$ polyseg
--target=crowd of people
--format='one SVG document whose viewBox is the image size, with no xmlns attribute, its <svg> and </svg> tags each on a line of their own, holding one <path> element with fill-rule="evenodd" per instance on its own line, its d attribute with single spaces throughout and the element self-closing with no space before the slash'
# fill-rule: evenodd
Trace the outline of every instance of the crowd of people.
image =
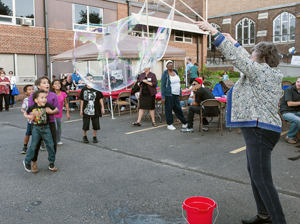
<svg viewBox="0 0 300 224">
<path fill-rule="evenodd" d="M 241 220 L 246 224 L 263 223 L 286 224 L 285 219 L 277 191 L 273 183 L 271 168 L 271 153 L 279 140 L 281 131 L 281 120 L 278 114 L 278 103 L 282 93 L 281 83 L 283 75 L 278 68 L 280 60 L 279 50 L 273 43 L 265 42 L 259 43 L 253 47 L 251 55 L 235 40 L 229 34 L 221 33 L 205 21 L 196 22 L 200 28 L 211 33 L 216 47 L 225 57 L 229 61 L 242 72 L 241 77 L 229 91 L 227 95 L 227 106 L 226 123 L 227 127 L 238 127 L 242 130 L 246 145 L 247 165 L 254 197 L 257 208 L 257 215 L 250 219 Z M 22 105 L 23 116 L 28 120 L 22 153 L 27 153 L 23 163 L 26 171 L 35 173 L 39 171 L 36 163 L 42 140 L 46 143 L 49 163 L 48 168 L 52 171 L 57 171 L 57 167 L 54 165 L 57 145 L 61 144 L 61 122 L 63 105 L 65 105 L 67 119 L 70 119 L 70 110 L 66 99 L 68 90 L 75 88 L 82 81 L 76 70 L 73 75 L 61 80 L 55 79 L 51 83 L 47 77 L 38 78 L 36 82 L 36 92 L 31 84 L 24 87 L 25 98 Z M 187 65 L 187 77 L 190 84 L 190 89 L 185 91 L 192 93 L 187 101 L 189 105 L 187 120 L 184 116 L 180 99 L 182 92 L 180 80 L 178 73 L 174 68 L 173 61 L 169 60 L 166 63 L 166 69 L 161 76 L 161 102 L 165 107 L 165 116 L 168 130 L 175 130 L 173 123 L 173 113 L 182 122 L 182 132 L 193 132 L 194 113 L 199 114 L 202 102 L 208 99 L 216 99 L 211 91 L 203 86 L 203 79 L 199 76 L 197 63 L 193 64 L 189 58 Z M 85 84 L 80 93 L 80 114 L 83 118 L 83 142 L 88 143 L 87 133 L 91 120 L 93 131 L 93 142 L 97 143 L 97 132 L 100 128 L 99 118 L 105 113 L 102 93 Z M 130 100 L 138 100 L 139 104 L 138 118 L 132 125 L 141 127 L 141 120 L 145 111 L 149 111 L 153 127 L 157 127 L 155 120 L 155 97 L 157 93 L 157 77 L 149 68 L 145 68 L 138 78 L 132 90 L 136 95 Z M 281 107 L 280 111 L 284 119 L 292 123 L 289 131 L 285 139 L 290 144 L 296 144 L 295 136 L 300 129 L 300 76 L 295 85 L 285 90 L 284 95 L 281 99 Z M 5 100 L 5 110 L 9 110 L 11 85 L 15 84 L 13 73 L 9 72 L 9 78 L 5 76 L 5 71 L 0 69 L 0 110 L 3 110 L 2 101 Z M 202 108 L 204 115 L 217 115 L 221 111 L 216 107 Z M 85 78 L 90 82 L 94 82 L 92 74 L 88 74 Z M 208 122 L 204 117 L 203 122 L 205 130 L 208 130 Z M 27 145 L 31 134 L 32 136 L 31 144 L 27 151 Z M 228 74 L 223 74 L 223 80 L 228 80 Z"/>
</svg>

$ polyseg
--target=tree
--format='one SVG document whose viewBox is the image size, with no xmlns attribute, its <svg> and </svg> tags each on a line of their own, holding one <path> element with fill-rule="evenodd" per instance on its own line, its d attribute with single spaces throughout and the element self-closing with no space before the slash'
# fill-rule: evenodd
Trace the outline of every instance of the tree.
<svg viewBox="0 0 300 224">
<path fill-rule="evenodd" d="M 3 0 L 0 0 L 0 15 L 6 15 L 11 16 L 13 15 L 12 11 L 9 6 L 5 5 L 2 1 Z"/>
<path fill-rule="evenodd" d="M 89 22 L 92 24 L 102 24 L 102 17 L 99 16 L 99 13 L 94 12 L 90 12 L 92 13 L 89 13 Z M 78 24 L 87 24 L 87 11 L 81 10 L 79 14 L 80 14 L 80 18 L 81 18 L 78 22 Z"/>
</svg>

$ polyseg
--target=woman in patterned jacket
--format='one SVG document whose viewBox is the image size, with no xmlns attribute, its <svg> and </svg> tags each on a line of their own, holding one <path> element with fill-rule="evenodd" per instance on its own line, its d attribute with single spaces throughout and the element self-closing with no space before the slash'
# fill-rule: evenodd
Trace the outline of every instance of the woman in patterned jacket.
<svg viewBox="0 0 300 224">
<path fill-rule="evenodd" d="M 280 138 L 281 128 L 281 121 L 278 112 L 278 104 L 281 93 L 281 84 L 283 75 L 277 67 L 280 62 L 280 57 L 278 48 L 272 42 L 263 42 L 259 43 L 253 47 L 251 55 L 235 40 L 228 34 L 222 34 L 208 23 L 205 21 L 197 22 L 200 29 L 210 31 L 215 41 L 213 43 L 229 62 L 239 69 L 243 74 L 240 78 L 230 90 L 227 97 L 227 106 L 226 127 L 241 127 L 246 144 L 247 165 L 258 213 L 254 218 L 242 220 L 243 223 L 263 223 L 286 224 L 285 218 L 279 198 L 272 179 L 271 166 L 271 153 Z"/>
</svg>

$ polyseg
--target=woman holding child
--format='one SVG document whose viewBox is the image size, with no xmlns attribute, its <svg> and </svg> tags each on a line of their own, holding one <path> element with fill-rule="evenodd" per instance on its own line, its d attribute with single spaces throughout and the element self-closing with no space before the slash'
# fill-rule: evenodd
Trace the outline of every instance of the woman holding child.
<svg viewBox="0 0 300 224">
<path fill-rule="evenodd" d="M 278 105 L 279 99 L 282 93 L 281 84 L 283 75 L 277 67 L 280 62 L 280 57 L 278 48 L 272 42 L 261 42 L 253 47 L 251 55 L 235 40 L 228 34 L 222 34 L 208 23 L 205 21 L 197 22 L 200 29 L 211 32 L 212 37 L 215 39 L 214 44 L 217 48 L 225 57 L 229 61 L 243 73 L 241 77 L 230 90 L 227 97 L 227 112 L 226 127 L 241 127 L 246 144 L 247 166 L 250 178 L 253 193 L 256 203 L 257 211 L 257 215 L 250 219 L 241 220 L 245 224 L 271 223 L 276 224 L 286 224 L 286 222 L 277 191 L 273 183 L 271 168 L 271 153 L 280 138 L 281 128 L 281 120 L 278 114 Z"/>
</svg>

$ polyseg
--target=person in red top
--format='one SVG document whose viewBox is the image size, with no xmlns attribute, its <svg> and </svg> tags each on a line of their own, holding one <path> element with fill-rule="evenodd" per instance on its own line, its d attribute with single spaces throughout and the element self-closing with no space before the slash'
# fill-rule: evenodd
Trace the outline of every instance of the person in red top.
<svg viewBox="0 0 300 224">
<path fill-rule="evenodd" d="M 8 111 L 9 111 L 9 106 L 10 82 L 8 78 L 6 77 L 5 76 L 5 72 L 6 71 L 2 70 L 0 72 L 0 112 L 2 112 L 3 108 L 3 97 L 5 101 L 5 110 Z"/>
</svg>

